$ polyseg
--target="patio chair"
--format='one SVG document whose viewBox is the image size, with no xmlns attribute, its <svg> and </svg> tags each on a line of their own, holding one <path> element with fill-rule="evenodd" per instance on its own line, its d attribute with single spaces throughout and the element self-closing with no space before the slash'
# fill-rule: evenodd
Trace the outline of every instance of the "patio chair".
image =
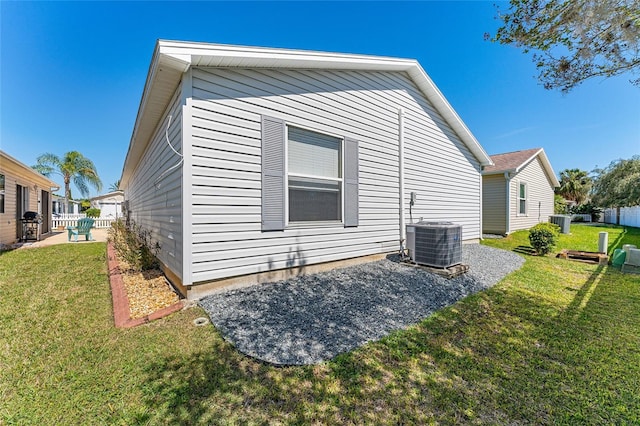
<svg viewBox="0 0 640 426">
<path fill-rule="evenodd" d="M 92 241 L 93 239 L 91 234 L 91 230 L 94 224 L 94 219 L 90 218 L 83 218 L 79 219 L 76 227 L 67 226 L 68 234 L 68 241 L 71 241 L 72 234 L 75 238 L 76 243 L 79 235 L 85 235 L 85 241 Z"/>
</svg>

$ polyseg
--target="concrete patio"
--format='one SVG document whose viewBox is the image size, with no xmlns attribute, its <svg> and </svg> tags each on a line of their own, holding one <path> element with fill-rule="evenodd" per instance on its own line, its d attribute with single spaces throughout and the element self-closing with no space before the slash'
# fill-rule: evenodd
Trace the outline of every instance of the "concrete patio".
<svg viewBox="0 0 640 426">
<path fill-rule="evenodd" d="M 62 231 L 57 230 L 41 237 L 41 241 L 32 241 L 16 243 L 14 246 L 19 249 L 24 248 L 34 248 L 62 244 L 84 244 L 96 242 L 107 242 L 108 228 L 98 228 L 91 231 L 93 239 L 92 241 L 85 241 L 85 237 L 83 235 L 79 236 L 76 243 L 72 237 L 71 241 L 68 241 L 68 234 L 66 230 Z"/>
</svg>

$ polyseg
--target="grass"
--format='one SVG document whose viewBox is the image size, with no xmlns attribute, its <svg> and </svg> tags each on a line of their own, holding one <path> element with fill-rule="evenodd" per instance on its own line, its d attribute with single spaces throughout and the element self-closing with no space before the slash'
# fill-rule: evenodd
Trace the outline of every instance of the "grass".
<svg viewBox="0 0 640 426">
<path fill-rule="evenodd" d="M 186 310 L 159 321 L 130 330 L 113 329 L 103 243 L 11 251 L 0 255 L 0 415 L 0 424 L 324 424 L 328 423 L 483 424 L 527 423 L 544 424 L 640 424 L 640 275 L 624 275 L 612 268 L 544 257 L 527 256 L 525 265 L 492 289 L 473 296 L 435 314 L 419 324 L 317 366 L 276 368 L 240 355 L 211 326 L 195 327 L 191 321 L 204 313 L 198 308 Z M 562 236 L 559 247 L 595 251 L 600 228 L 574 225 L 570 236 Z M 640 246 L 640 228 L 607 227 L 611 248 L 629 242 Z M 518 232 L 503 240 L 487 240 L 486 244 L 511 250 L 528 245 L 526 232 Z"/>
</svg>

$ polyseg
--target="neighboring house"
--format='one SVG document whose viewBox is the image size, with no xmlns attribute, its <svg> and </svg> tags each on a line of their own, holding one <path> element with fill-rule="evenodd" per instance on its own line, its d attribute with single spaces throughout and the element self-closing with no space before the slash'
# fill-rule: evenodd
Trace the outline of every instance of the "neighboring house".
<svg viewBox="0 0 640 426">
<path fill-rule="evenodd" d="M 463 225 L 463 240 L 476 241 L 481 237 L 481 167 L 492 164 L 489 157 L 418 63 L 407 59 L 170 41 L 158 41 L 153 55 L 121 178 L 127 221 L 149 232 L 152 240 L 160 245 L 158 256 L 172 282 L 194 299 L 215 288 L 245 282 L 259 282 L 336 265 L 332 262 L 355 258 L 362 262 L 399 249 L 404 239 L 404 224 L 410 222 L 409 203 L 412 191 L 418 197 L 411 210 L 413 220 L 448 221 Z"/>
<path fill-rule="evenodd" d="M 107 218 L 113 217 L 117 218 L 122 216 L 121 206 L 124 201 L 124 195 L 123 191 L 114 191 L 105 194 L 90 198 L 91 207 L 96 208 L 101 210 L 100 217 Z"/>
<path fill-rule="evenodd" d="M 56 183 L 50 180 L 6 153 L 0 150 L 0 246 L 12 244 L 21 239 L 23 235 L 22 219 L 25 212 L 30 211 L 41 214 L 42 220 L 40 227 L 40 235 L 51 232 L 51 191 L 60 189 Z"/>
<path fill-rule="evenodd" d="M 53 206 L 52 211 L 54 215 L 70 214 L 75 215 L 79 215 L 81 210 L 81 202 L 74 200 L 68 200 L 68 203 L 65 208 L 65 197 L 54 194 L 52 195 Z"/>
<path fill-rule="evenodd" d="M 483 169 L 483 232 L 494 234 L 508 234 L 517 230 L 527 229 L 540 222 L 548 221 L 549 216 L 554 214 L 554 189 L 560 184 L 542 147 L 521 151 L 492 155 L 493 166 L 488 166 Z"/>
</svg>

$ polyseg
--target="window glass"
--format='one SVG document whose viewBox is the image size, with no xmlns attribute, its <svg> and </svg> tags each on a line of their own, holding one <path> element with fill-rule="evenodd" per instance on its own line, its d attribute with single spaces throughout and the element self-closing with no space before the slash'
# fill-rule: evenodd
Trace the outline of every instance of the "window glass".
<svg viewBox="0 0 640 426">
<path fill-rule="evenodd" d="M 526 183 L 520 183 L 519 186 L 519 209 L 518 213 L 523 215 L 526 214 Z"/>
<path fill-rule="evenodd" d="M 289 222 L 320 221 L 332 221 L 341 220 L 342 201 L 342 139 L 294 127 L 288 127 L 288 178 Z"/>
<path fill-rule="evenodd" d="M 293 127 L 289 127 L 288 154 L 288 160 L 289 174 L 297 174 L 324 177 L 341 178 L 340 152 L 341 140 L 337 138 Z"/>
</svg>

